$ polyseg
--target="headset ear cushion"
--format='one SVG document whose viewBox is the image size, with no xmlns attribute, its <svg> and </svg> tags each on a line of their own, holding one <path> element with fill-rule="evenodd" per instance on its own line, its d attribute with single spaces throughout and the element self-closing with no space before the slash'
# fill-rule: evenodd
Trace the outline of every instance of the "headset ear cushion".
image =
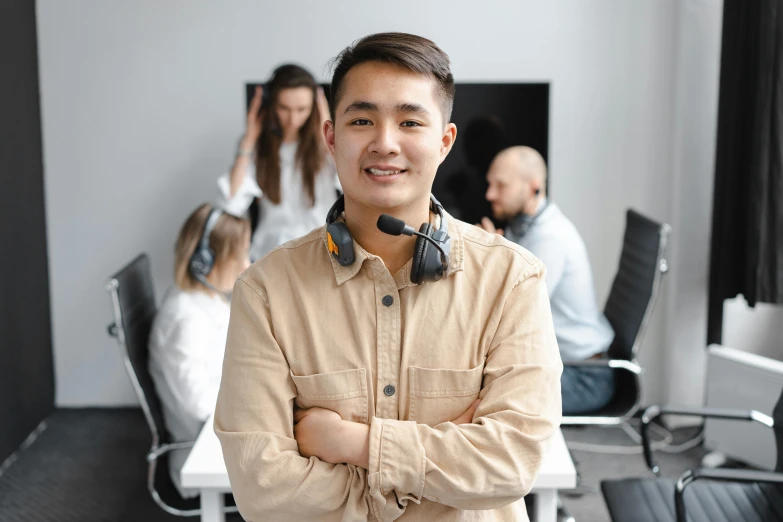
<svg viewBox="0 0 783 522">
<path fill-rule="evenodd" d="M 343 266 L 349 266 L 355 262 L 355 255 L 352 237 L 345 223 L 341 222 L 333 222 L 327 225 L 327 246 L 332 256 Z"/>
<path fill-rule="evenodd" d="M 198 249 L 193 255 L 190 262 L 190 271 L 193 276 L 198 277 L 207 277 L 211 271 L 214 264 L 214 256 L 211 249 L 207 250 Z"/>
<path fill-rule="evenodd" d="M 411 270 L 411 280 L 416 284 L 422 284 L 424 281 L 424 270 L 427 253 L 429 246 L 429 241 L 417 236 Z M 430 235 L 432 231 L 432 226 L 428 223 L 423 223 L 418 231 L 423 234 Z"/>
</svg>

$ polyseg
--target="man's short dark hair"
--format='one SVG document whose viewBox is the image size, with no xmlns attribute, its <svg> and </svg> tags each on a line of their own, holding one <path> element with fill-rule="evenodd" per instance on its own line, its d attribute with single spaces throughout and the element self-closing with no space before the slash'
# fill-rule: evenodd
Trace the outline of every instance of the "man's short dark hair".
<svg viewBox="0 0 783 522">
<path fill-rule="evenodd" d="M 334 121 L 336 107 L 344 92 L 343 82 L 346 75 L 352 68 L 366 62 L 379 62 L 392 64 L 431 78 L 436 82 L 435 96 L 443 116 L 445 123 L 450 121 L 455 92 L 454 80 L 450 68 L 449 56 L 433 42 L 425 38 L 407 33 L 390 32 L 370 35 L 356 41 L 341 52 L 334 60 L 334 71 L 331 83 L 330 112 Z"/>
</svg>

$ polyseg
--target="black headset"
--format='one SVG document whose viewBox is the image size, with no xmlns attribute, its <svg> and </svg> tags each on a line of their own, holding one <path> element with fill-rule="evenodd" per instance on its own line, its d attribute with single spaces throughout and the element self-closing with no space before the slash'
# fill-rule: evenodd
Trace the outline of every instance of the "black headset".
<svg viewBox="0 0 783 522">
<path fill-rule="evenodd" d="M 529 231 L 547 208 L 550 201 L 546 200 L 544 204 L 533 216 L 521 215 L 516 227 L 510 226 L 509 227 L 517 236 L 516 241 L 521 240 Z M 535 189 L 535 196 L 540 195 L 540 189 Z"/>
<path fill-rule="evenodd" d="M 197 247 L 190 258 L 189 265 L 189 271 L 192 276 L 203 283 L 214 267 L 216 255 L 214 251 L 210 246 L 210 236 L 223 212 L 220 208 L 213 207 L 207 218 Z M 211 284 L 206 286 L 211 288 Z"/>
<path fill-rule="evenodd" d="M 443 278 L 448 270 L 448 256 L 450 249 L 450 239 L 444 208 L 434 196 L 430 194 L 430 210 L 440 217 L 440 226 L 437 230 L 428 223 L 423 223 L 419 229 L 419 233 L 427 237 L 418 236 L 415 245 L 411 271 L 411 281 L 416 284 L 438 281 Z M 349 266 L 355 262 L 355 254 L 352 237 L 345 223 L 337 220 L 344 211 L 344 196 L 341 195 L 330 209 L 326 219 L 328 248 L 333 257 L 343 266 Z M 445 253 L 445 263 L 442 253 L 435 247 L 431 246 L 430 242 L 437 244 Z"/>
</svg>

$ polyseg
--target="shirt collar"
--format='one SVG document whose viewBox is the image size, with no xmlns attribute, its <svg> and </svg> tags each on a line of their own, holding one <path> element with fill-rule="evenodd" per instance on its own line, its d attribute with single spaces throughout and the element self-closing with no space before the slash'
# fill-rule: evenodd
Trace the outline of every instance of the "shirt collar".
<svg viewBox="0 0 783 522">
<path fill-rule="evenodd" d="M 512 236 L 520 240 L 529 230 L 542 216 L 551 205 L 547 198 L 544 198 L 541 203 L 540 207 L 534 215 L 530 215 L 522 213 L 519 214 L 510 219 L 506 228 L 511 231 Z"/>
<path fill-rule="evenodd" d="M 382 263 L 379 257 L 366 251 L 353 239 L 355 258 L 354 264 L 346 266 L 341 265 L 328 250 L 326 227 L 324 227 L 322 233 L 323 242 L 333 269 L 337 284 L 341 285 L 355 276 L 360 270 L 365 261 L 375 259 Z M 448 233 L 451 239 L 449 262 L 449 269 L 445 277 L 449 277 L 455 273 L 464 270 L 464 241 L 461 223 L 444 211 L 444 217 L 448 224 Z M 410 277 L 412 263 L 412 258 L 393 275 L 398 290 L 410 286 L 415 286 Z"/>
</svg>

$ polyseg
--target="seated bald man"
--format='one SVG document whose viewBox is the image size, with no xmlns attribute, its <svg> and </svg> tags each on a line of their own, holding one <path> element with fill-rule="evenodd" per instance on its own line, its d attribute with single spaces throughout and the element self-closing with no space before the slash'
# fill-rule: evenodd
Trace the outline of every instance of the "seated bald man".
<svg viewBox="0 0 783 522">
<path fill-rule="evenodd" d="M 485 216 L 480 226 L 489 232 L 497 232 L 528 250 L 545 263 L 547 271 L 545 279 L 550 301 L 556 336 L 562 360 L 566 362 L 605 357 L 608 348 L 614 337 L 614 333 L 606 318 L 597 306 L 591 269 L 585 245 L 575 226 L 561 211 L 556 204 L 547 201 L 546 192 L 547 166 L 541 155 L 530 147 L 516 146 L 501 151 L 492 162 L 487 175 L 489 186 L 485 198 L 491 203 L 493 215 L 498 219 L 509 220 L 505 231 L 495 229 L 490 219 Z M 614 376 L 610 368 L 581 368 L 565 366 L 561 380 L 563 414 L 575 415 L 598 410 L 610 401 L 614 392 Z"/>
</svg>

